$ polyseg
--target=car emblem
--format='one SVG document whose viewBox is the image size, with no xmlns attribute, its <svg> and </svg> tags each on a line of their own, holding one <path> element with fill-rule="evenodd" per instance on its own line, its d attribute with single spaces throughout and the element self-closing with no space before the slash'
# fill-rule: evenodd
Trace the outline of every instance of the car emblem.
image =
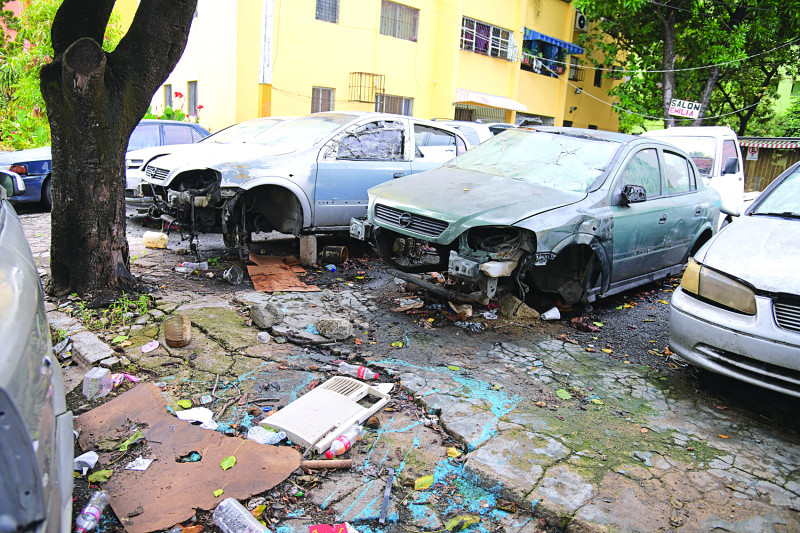
<svg viewBox="0 0 800 533">
<path fill-rule="evenodd" d="M 410 226 L 412 223 L 413 219 L 411 214 L 407 213 L 403 213 L 399 215 L 398 220 L 398 224 L 402 227 L 406 228 Z"/>
</svg>

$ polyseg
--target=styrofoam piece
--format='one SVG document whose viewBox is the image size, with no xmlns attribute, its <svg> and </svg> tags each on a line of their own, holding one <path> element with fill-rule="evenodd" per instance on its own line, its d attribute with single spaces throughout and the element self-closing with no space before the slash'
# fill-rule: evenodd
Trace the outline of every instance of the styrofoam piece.
<svg viewBox="0 0 800 533">
<path fill-rule="evenodd" d="M 313 447 L 317 454 L 328 449 L 331 443 L 346 429 L 356 424 L 360 424 L 384 407 L 389 401 L 388 393 L 394 385 L 390 383 L 379 384 L 372 386 L 352 378 L 337 375 L 318 386 L 259 423 L 263 426 L 273 428 L 278 431 L 284 431 L 292 442 L 300 444 L 308 448 Z M 367 396 L 379 398 L 375 403 L 365 408 L 357 402 Z"/>
</svg>

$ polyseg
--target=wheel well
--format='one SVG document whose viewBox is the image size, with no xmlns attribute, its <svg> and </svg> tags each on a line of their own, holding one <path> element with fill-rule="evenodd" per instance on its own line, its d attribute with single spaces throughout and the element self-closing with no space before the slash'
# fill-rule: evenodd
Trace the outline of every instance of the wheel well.
<svg viewBox="0 0 800 533">
<path fill-rule="evenodd" d="M 700 248 L 704 244 L 712 237 L 712 232 L 710 229 L 706 229 L 695 242 L 685 259 L 688 262 L 688 258 L 694 256 Z"/>
<path fill-rule="evenodd" d="M 239 204 L 244 208 L 247 222 L 256 231 L 269 231 L 276 230 L 282 233 L 299 235 L 303 227 L 303 209 L 298 199 L 292 191 L 283 187 L 275 185 L 266 185 L 249 190 L 242 194 Z"/>
<path fill-rule="evenodd" d="M 531 268 L 529 275 L 536 289 L 543 292 L 558 294 L 566 304 L 571 305 L 577 303 L 585 298 L 587 292 L 599 283 L 602 272 L 602 266 L 594 250 L 588 244 L 574 244 L 563 249 L 556 257 L 545 265 Z"/>
</svg>

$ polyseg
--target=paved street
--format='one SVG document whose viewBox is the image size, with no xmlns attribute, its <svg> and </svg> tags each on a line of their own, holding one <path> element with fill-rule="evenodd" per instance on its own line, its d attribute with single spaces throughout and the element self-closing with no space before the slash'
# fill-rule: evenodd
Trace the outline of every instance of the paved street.
<svg viewBox="0 0 800 533">
<path fill-rule="evenodd" d="M 481 519 L 467 531 L 800 531 L 800 440 L 797 419 L 800 402 L 701 374 L 665 353 L 671 281 L 597 305 L 588 314 L 601 323 L 600 332 L 577 332 L 567 319 L 555 322 L 482 317 L 478 308 L 470 321 L 483 324 L 482 332 L 458 327 L 428 298 L 424 307 L 398 312 L 398 302 L 417 297 L 381 271 L 374 259 L 355 262 L 335 273 L 313 268 L 308 275 L 324 290 L 319 292 L 266 294 L 254 291 L 249 280 L 235 287 L 221 280 L 221 268 L 230 264 L 215 236 L 201 242 L 203 258 L 220 258 L 213 278 L 175 273 L 170 269 L 188 257 L 177 253 L 183 246 L 173 233 L 166 251 L 143 248 L 141 219 L 128 218 L 133 274 L 156 286 L 157 306 L 130 328 L 109 332 L 108 337 L 125 332 L 131 343 L 118 355 L 123 366 L 149 382 L 165 381 L 164 399 L 177 411 L 177 401 L 215 391 L 220 398 L 209 406 L 218 415 L 219 431 L 235 434 L 253 424 L 248 403 L 230 402 L 263 393 L 265 384 L 273 384 L 274 408 L 283 407 L 334 374 L 338 360 L 350 360 L 380 372 L 381 380 L 395 383 L 390 406 L 379 413 L 379 423 L 346 455 L 355 461 L 352 470 L 300 472 L 271 491 L 240 499 L 245 503 L 265 503 L 275 532 L 307 531 L 309 524 L 349 522 L 360 532 L 441 531 L 454 517 L 473 516 Z M 47 270 L 49 214 L 30 211 L 21 216 L 38 265 Z M 193 341 L 183 349 L 164 346 L 163 318 L 178 312 L 191 317 Z M 259 343 L 249 308 L 263 305 L 279 310 L 268 344 Z M 347 319 L 354 335 L 336 344 L 307 328 L 329 318 Z M 388 467 L 396 473 L 385 527 L 378 524 Z M 103 402 L 85 403 L 78 389 L 68 397 L 77 415 Z M 60 310 L 49 313 L 52 321 L 78 330 Z M 433 485 L 415 490 L 415 480 L 432 474 Z M 143 355 L 141 347 L 154 339 L 162 341 L 157 350 Z M 86 368 L 74 367 L 68 373 L 76 384 Z M 461 456 L 448 457 L 448 448 L 456 448 Z M 280 240 L 281 252 L 294 245 Z"/>
</svg>

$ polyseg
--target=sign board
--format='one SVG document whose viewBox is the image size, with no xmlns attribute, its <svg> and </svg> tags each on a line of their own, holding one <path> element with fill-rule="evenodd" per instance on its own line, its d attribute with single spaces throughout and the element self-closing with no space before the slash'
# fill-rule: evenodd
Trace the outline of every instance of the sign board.
<svg viewBox="0 0 800 533">
<path fill-rule="evenodd" d="M 751 146 L 747 148 L 746 160 L 758 160 L 759 148 L 754 146 Z"/>
<path fill-rule="evenodd" d="M 672 99 L 669 109 L 669 115 L 678 116 L 689 119 L 695 119 L 698 117 L 701 106 L 701 104 L 697 102 L 687 101 L 677 99 Z"/>
</svg>

